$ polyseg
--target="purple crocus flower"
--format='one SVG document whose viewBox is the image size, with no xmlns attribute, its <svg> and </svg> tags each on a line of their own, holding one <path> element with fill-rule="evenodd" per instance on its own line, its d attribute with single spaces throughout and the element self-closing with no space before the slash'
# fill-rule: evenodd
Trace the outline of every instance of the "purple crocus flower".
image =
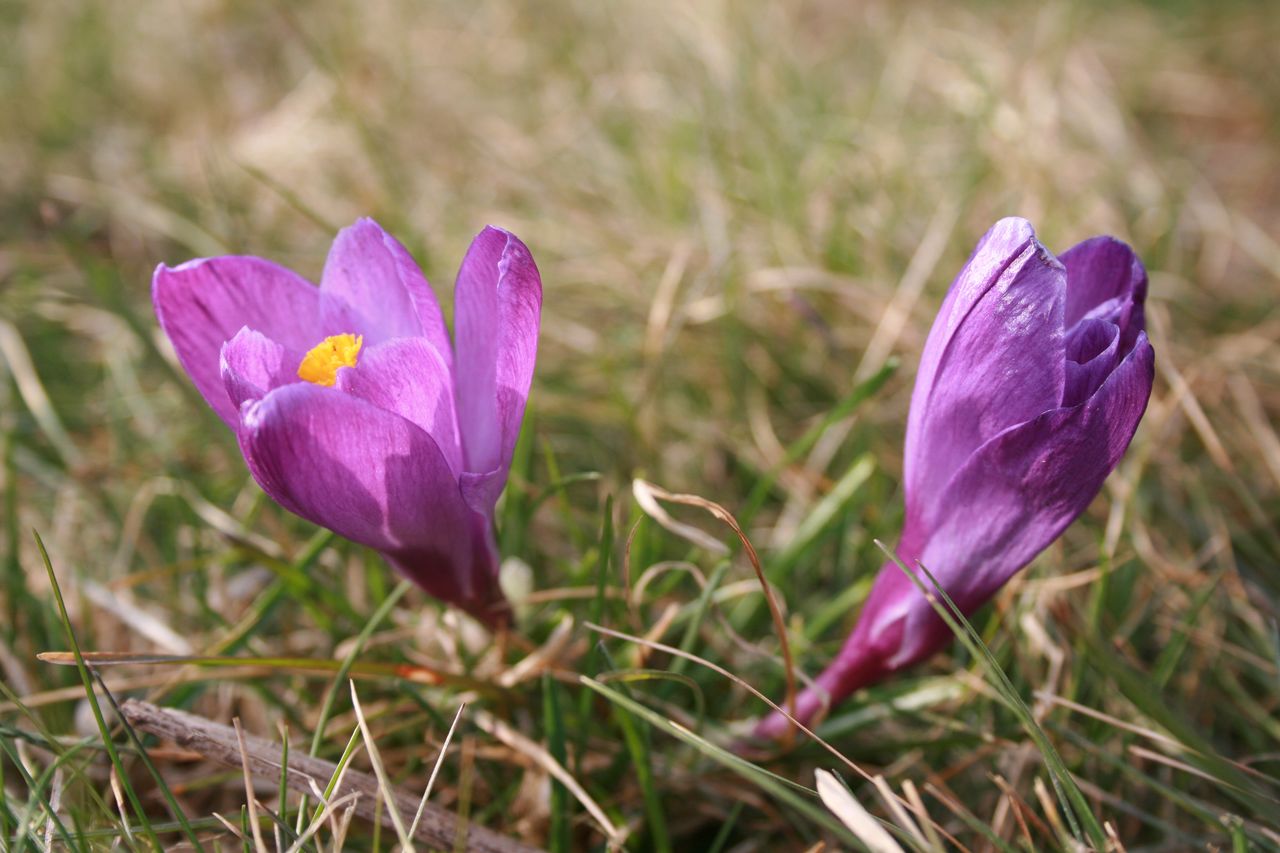
<svg viewBox="0 0 1280 853">
<path fill-rule="evenodd" d="M 511 233 L 489 227 L 476 236 L 460 266 L 455 289 L 455 344 L 451 345 L 441 309 L 410 252 L 372 220 L 364 218 L 337 234 L 317 288 L 291 271 L 261 258 L 232 256 L 189 261 L 172 269 L 161 264 L 153 278 L 153 300 L 158 320 L 199 392 L 235 433 L 251 474 L 268 495 L 289 511 L 382 553 L 394 568 L 432 594 L 495 626 L 509 620 L 509 608 L 497 582 L 497 550 L 492 530 L 495 505 L 506 481 L 534 369 L 541 308 L 541 278 L 527 247 Z"/>
<path fill-rule="evenodd" d="M 1125 452 L 1147 405 L 1154 377 L 1154 353 L 1144 331 L 1145 268 L 1128 246 L 1110 237 L 1093 237 L 1055 258 L 1037 239 L 1028 221 L 1010 217 L 997 223 L 984 237 L 950 289 L 927 339 L 911 402 L 904 457 L 906 516 L 897 554 L 906 566 L 924 565 L 965 615 L 973 613 L 1083 512 Z M 832 706 L 858 689 L 920 661 L 946 646 L 954 636 L 913 582 L 892 562 L 880 570 L 854 630 L 835 660 L 797 700 L 797 718 L 810 722 L 828 701 Z M 790 723 L 776 712 L 759 724 L 757 734 L 777 737 Z"/>
</svg>

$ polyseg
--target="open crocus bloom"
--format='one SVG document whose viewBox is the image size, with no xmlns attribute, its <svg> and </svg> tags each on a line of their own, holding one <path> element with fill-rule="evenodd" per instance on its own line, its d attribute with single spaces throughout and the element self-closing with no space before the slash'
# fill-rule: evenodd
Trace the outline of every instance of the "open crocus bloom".
<svg viewBox="0 0 1280 853">
<path fill-rule="evenodd" d="M 396 569 L 435 596 L 495 625 L 509 619 L 509 609 L 497 584 L 497 554 L 492 529 L 495 504 L 505 484 L 534 369 L 541 304 L 541 278 L 527 247 L 511 233 L 488 227 L 475 238 L 460 267 L 455 290 L 455 347 L 428 283 L 406 249 L 372 220 L 364 219 L 338 233 L 317 288 L 291 271 L 255 256 L 197 259 L 173 268 L 160 265 L 153 278 L 153 301 L 159 321 L 200 393 L 235 433 L 252 476 L 279 505 L 347 538 L 379 550 Z"/>
<path fill-rule="evenodd" d="M 906 566 L 923 565 L 965 614 L 971 614 L 1057 537 L 1087 507 L 1126 450 L 1148 402 L 1154 375 L 1154 354 L 1144 331 L 1145 269 L 1128 246 L 1109 237 L 1092 238 L 1055 258 L 1037 239 L 1029 222 L 1013 217 L 999 221 L 982 240 L 948 292 L 927 340 L 911 402 L 904 457 L 905 522 L 897 554 Z M 859 688 L 924 659 L 948 644 L 954 635 L 909 577 L 891 562 L 881 569 L 853 631 L 836 659 L 797 700 L 797 716 L 803 723 Z M 776 713 L 760 723 L 757 734 L 774 737 L 788 729 L 787 719 Z"/>
</svg>

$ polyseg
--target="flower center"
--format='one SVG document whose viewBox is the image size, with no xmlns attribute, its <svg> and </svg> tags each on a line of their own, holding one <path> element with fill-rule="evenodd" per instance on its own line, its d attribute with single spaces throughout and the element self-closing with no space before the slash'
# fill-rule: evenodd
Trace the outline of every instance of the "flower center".
<svg viewBox="0 0 1280 853">
<path fill-rule="evenodd" d="M 347 334 L 340 334 L 327 337 L 305 354 L 296 374 L 302 379 L 321 386 L 334 386 L 338 368 L 355 366 L 359 352 L 362 346 L 362 336 Z"/>
</svg>

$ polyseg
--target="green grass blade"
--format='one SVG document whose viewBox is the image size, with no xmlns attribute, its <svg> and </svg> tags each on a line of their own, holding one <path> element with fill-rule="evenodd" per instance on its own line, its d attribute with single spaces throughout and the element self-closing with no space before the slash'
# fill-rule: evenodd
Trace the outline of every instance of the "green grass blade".
<svg viewBox="0 0 1280 853">
<path fill-rule="evenodd" d="M 856 460 L 829 491 L 808 512 L 790 541 L 780 553 L 768 561 L 768 575 L 773 583 L 783 581 L 794 567 L 810 550 L 813 545 L 844 512 L 874 471 L 876 466 L 873 458 L 864 454 Z"/>
<path fill-rule="evenodd" d="M 641 790 L 647 817 L 651 848 L 659 853 L 670 853 L 672 846 L 668 831 L 661 795 L 655 784 L 650 746 L 645 732 L 641 731 L 632 715 L 624 708 L 615 704 L 613 709 L 615 720 L 622 732 L 625 745 L 631 760 L 631 768 L 636 782 Z"/>
<path fill-rule="evenodd" d="M 741 776 L 759 787 L 765 792 L 834 833 L 846 843 L 857 844 L 856 840 L 847 829 L 822 808 L 806 797 L 816 798 L 816 793 L 805 787 L 763 769 L 670 720 L 594 679 L 579 675 L 579 683 L 640 718 L 653 727 L 692 746 L 709 759 Z"/>
<path fill-rule="evenodd" d="M 950 809 L 966 826 L 979 835 L 989 844 L 991 849 L 997 850 L 1003 853 L 1019 853 L 1014 847 L 996 835 L 990 826 L 961 804 L 948 797 L 947 804 Z M 1108 848 L 1094 848 L 1098 850 L 1104 850 Z"/>
<path fill-rule="evenodd" d="M 167 784 L 163 776 L 155 766 L 141 741 L 121 710 L 113 695 L 108 689 L 100 674 L 95 670 L 90 670 L 112 708 L 131 745 L 156 784 L 172 813 L 175 820 L 183 827 L 188 839 L 197 850 L 203 850 L 201 843 L 188 822 L 183 810 Z"/>
<path fill-rule="evenodd" d="M 897 370 L 899 363 L 896 358 L 890 358 L 876 373 L 857 386 L 819 421 L 788 447 L 782 461 L 758 480 L 745 501 L 741 512 L 737 513 L 738 522 L 745 530 L 763 506 L 778 479 L 787 466 L 793 464 L 809 451 L 832 425 L 853 414 L 860 405 L 880 391 Z"/>
<path fill-rule="evenodd" d="M 89 705 L 111 762 L 117 773 L 121 785 L 145 834 L 157 849 L 162 847 L 154 831 L 117 750 L 93 688 L 93 680 L 81 653 L 50 558 L 38 532 L 32 531 L 40 553 L 57 606 L 59 617 L 64 627 L 67 640 L 77 660 L 77 666 Z M 203 846 L 193 837 L 193 845 L 203 852 Z"/>
<path fill-rule="evenodd" d="M 1015 714 L 1041 753 L 1049 772 L 1051 782 L 1076 839 L 1082 840 L 1082 829 L 1095 849 L 1106 849 L 1108 842 L 1105 832 L 1063 760 L 979 635 L 927 568 L 921 567 L 929 585 L 906 567 L 889 548 L 883 548 L 884 552 L 930 601 L 934 609 L 975 658 L 983 662 L 987 673 L 1006 704 Z"/>
<path fill-rule="evenodd" d="M 412 583 L 406 580 L 399 583 L 391 593 L 379 606 L 363 627 L 348 653 L 337 670 L 332 683 L 323 703 L 310 748 L 309 754 L 313 756 L 318 754 L 324 738 L 324 733 L 337 701 L 337 697 L 341 694 L 358 656 L 374 632 L 398 602 L 412 587 Z"/>
<path fill-rule="evenodd" d="M 1153 669 L 1151 678 L 1158 689 L 1163 689 L 1177 669 L 1190 642 L 1191 632 L 1200 614 L 1216 592 L 1221 576 L 1207 579 L 1202 590 L 1197 591 L 1190 605 L 1181 620 L 1181 629 L 1174 632 L 1168 644 L 1162 652 Z"/>
<path fill-rule="evenodd" d="M 610 586 L 614 536 L 613 519 L 613 495 L 606 495 L 602 514 L 595 569 L 595 594 L 591 606 L 592 620 L 598 624 L 606 624 L 605 619 L 609 602 L 607 592 Z M 590 708 L 592 699 L 589 693 L 580 690 L 576 710 L 578 720 L 582 723 L 576 727 L 574 742 L 574 760 L 580 760 L 585 755 L 589 726 L 584 723 L 591 718 Z M 600 656 L 594 651 L 588 659 L 593 666 Z"/>
<path fill-rule="evenodd" d="M 613 523 L 613 495 L 608 495 L 605 499 L 601 522 L 600 534 L 597 546 L 597 563 L 595 568 L 596 594 L 593 602 L 592 620 L 598 624 L 606 624 L 604 620 L 605 610 L 608 600 L 606 593 L 611 579 L 610 573 L 614 538 Z"/>
<path fill-rule="evenodd" d="M 361 730 L 357 727 L 353 730 L 341 755 L 335 765 L 335 769 L 323 792 L 326 801 L 331 799 L 336 789 L 343 772 L 351 760 L 361 742 Z M 315 810 L 311 818 L 312 822 L 318 820 L 323 813 L 325 807 L 321 803 Z M 299 806 L 299 819 L 304 813 L 306 802 L 304 797 Z M 295 827 L 296 831 L 300 833 L 302 829 Z"/>
<path fill-rule="evenodd" d="M 546 733 L 547 747 L 552 757 L 563 766 L 567 766 L 566 735 L 559 694 L 560 687 L 548 673 L 542 676 L 543 709 L 543 726 Z M 569 793 L 563 784 L 552 776 L 549 803 L 549 825 L 547 846 L 549 853 L 571 853 L 571 822 Z"/>
<path fill-rule="evenodd" d="M 308 754 L 314 757 L 318 754 L 323 743 L 325 731 L 336 704 L 338 695 L 342 693 L 352 667 L 370 637 L 398 602 L 412 587 L 412 583 L 406 580 L 400 582 L 379 606 L 363 627 L 347 655 L 338 669 L 323 702 Z M 297 834 L 302 833 L 301 820 L 306 810 L 307 799 L 304 795 L 299 801 Z"/>
<path fill-rule="evenodd" d="M 720 853 L 728 843 L 734 827 L 735 827 L 744 807 L 743 802 L 740 800 L 735 802 L 729 814 L 725 819 L 708 849 L 706 853 Z"/>
<path fill-rule="evenodd" d="M 1280 803 L 1260 791 L 1253 779 L 1219 754 L 1211 742 L 1200 734 L 1192 723 L 1184 719 L 1163 700 L 1161 691 L 1152 680 L 1126 664 L 1113 652 L 1105 648 L 1097 637 L 1087 636 L 1085 640 L 1092 662 L 1118 686 L 1122 694 L 1143 714 L 1168 732 L 1189 749 L 1184 755 L 1187 761 L 1218 781 L 1225 794 L 1260 815 L 1274 814 L 1280 808 Z"/>
<path fill-rule="evenodd" d="M 52 820 L 59 834 L 71 850 L 82 849 L 73 839 L 46 795 L 44 783 L 31 777 L 20 757 L 10 744 L 8 738 L 0 737 L 0 748 L 17 770 L 28 792 L 28 796 L 38 800 Z M 11 814 L 15 824 L 14 830 L 15 836 L 8 848 L 16 851 L 25 844 L 29 832 L 24 832 L 15 817 Z M 7 788 L 3 793 L 7 800 Z"/>
<path fill-rule="evenodd" d="M 692 653 L 692 649 L 715 594 L 732 564 L 729 560 L 722 560 L 715 566 L 698 598 L 694 603 L 678 647 L 683 651 Z M 689 665 L 689 660 L 677 656 L 672 660 L 668 671 L 673 676 L 681 676 Z M 697 719 L 702 720 L 705 713 L 705 700 L 695 681 L 691 682 L 698 702 Z M 665 697 L 669 691 L 664 685 L 657 694 L 661 698 Z"/>
</svg>

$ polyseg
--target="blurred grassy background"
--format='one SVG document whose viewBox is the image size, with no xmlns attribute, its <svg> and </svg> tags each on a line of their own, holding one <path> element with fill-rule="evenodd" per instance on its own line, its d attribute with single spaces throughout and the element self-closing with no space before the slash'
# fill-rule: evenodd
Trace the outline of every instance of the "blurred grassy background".
<svg viewBox="0 0 1280 853">
<path fill-rule="evenodd" d="M 33 660 L 35 652 L 67 646 L 29 529 L 45 537 L 85 649 L 341 656 L 394 582 L 377 558 L 333 542 L 302 572 L 295 561 L 315 531 L 261 499 L 228 435 L 165 355 L 148 303 L 154 265 L 218 253 L 262 254 L 316 278 L 335 229 L 372 214 L 412 249 L 445 302 L 466 242 L 486 222 L 511 228 L 533 248 L 547 288 L 538 374 L 523 453 L 503 510 L 503 546 L 531 567 L 535 596 L 520 633 L 541 644 L 566 612 L 579 623 L 555 660 L 558 675 L 670 666 L 613 640 L 606 656 L 580 622 L 588 617 L 685 646 L 779 695 L 778 645 L 748 566 L 734 561 L 717 583 L 718 616 L 700 621 L 698 577 L 715 572 L 718 558 L 646 524 L 633 543 L 628 593 L 616 545 L 600 560 L 606 496 L 620 542 L 637 518 L 628 481 L 638 475 L 739 511 L 796 440 L 896 355 L 904 366 L 853 417 L 842 418 L 780 476 L 748 528 L 784 598 L 801 669 L 815 674 L 843 638 L 879 557 L 872 539 L 894 540 L 900 516 L 900 449 L 915 362 L 942 293 L 979 236 L 1000 215 L 1026 215 L 1053 250 L 1101 232 L 1130 241 L 1151 270 L 1150 321 L 1158 383 L 1135 444 L 1093 509 L 974 623 L 1125 843 L 1177 850 L 1207 843 L 1274 843 L 1279 692 L 1276 605 L 1280 587 L 1280 318 L 1275 307 L 1280 266 L 1280 17 L 1265 4 L 1037 4 L 674 2 L 447 3 L 38 2 L 0 1 L 0 412 L 5 509 L 0 668 L 9 696 L 40 699 L 27 715 L 5 704 L 4 725 L 51 736 L 77 730 L 76 704 L 47 693 L 76 679 Z M 851 703 L 827 725 L 837 748 L 896 787 L 919 785 L 935 820 L 971 847 L 1025 842 L 1042 849 L 1065 843 L 1031 742 L 958 651 Z M 548 688 L 534 680 L 510 720 L 534 740 L 550 740 L 540 693 L 563 694 L 572 769 L 639 849 L 799 849 L 833 832 L 668 735 L 648 731 L 623 749 L 624 710 L 598 707 L 575 682 Z M 602 844 L 602 836 L 528 759 L 467 727 L 436 798 L 510 834 L 562 850 Z M 310 738 L 322 682 L 286 674 L 208 680 L 157 696 L 270 737 L 279 718 Z M 368 654 L 493 675 L 532 646 L 467 651 L 464 632 L 413 592 L 375 634 Z M 456 699 L 376 683 L 362 689 L 396 779 L 420 788 Z M 682 672 L 708 705 L 702 721 L 686 687 L 633 685 L 631 695 L 715 738 L 763 710 L 740 688 L 693 665 Z M 101 761 L 83 752 L 70 761 L 67 808 L 85 828 L 116 826 Z M 34 745 L 5 728 L 3 835 L 17 838 L 22 804 L 36 801 L 13 762 L 45 767 L 56 741 Z M 193 817 L 238 807 L 245 797 L 236 773 L 194 785 L 200 766 L 170 767 Z M 1249 797 L 1190 753 L 1144 734 L 1147 726 L 1243 764 Z M 806 786 L 830 757 L 806 745 L 763 765 Z M 866 455 L 876 467 L 851 493 L 831 488 Z M 322 748 L 341 752 L 352 718 L 338 717 Z M 590 603 L 602 564 L 608 590 L 628 602 Z M 164 684 L 165 671 L 132 676 L 134 688 Z M 867 786 L 855 790 L 879 815 L 889 814 Z"/>
</svg>

